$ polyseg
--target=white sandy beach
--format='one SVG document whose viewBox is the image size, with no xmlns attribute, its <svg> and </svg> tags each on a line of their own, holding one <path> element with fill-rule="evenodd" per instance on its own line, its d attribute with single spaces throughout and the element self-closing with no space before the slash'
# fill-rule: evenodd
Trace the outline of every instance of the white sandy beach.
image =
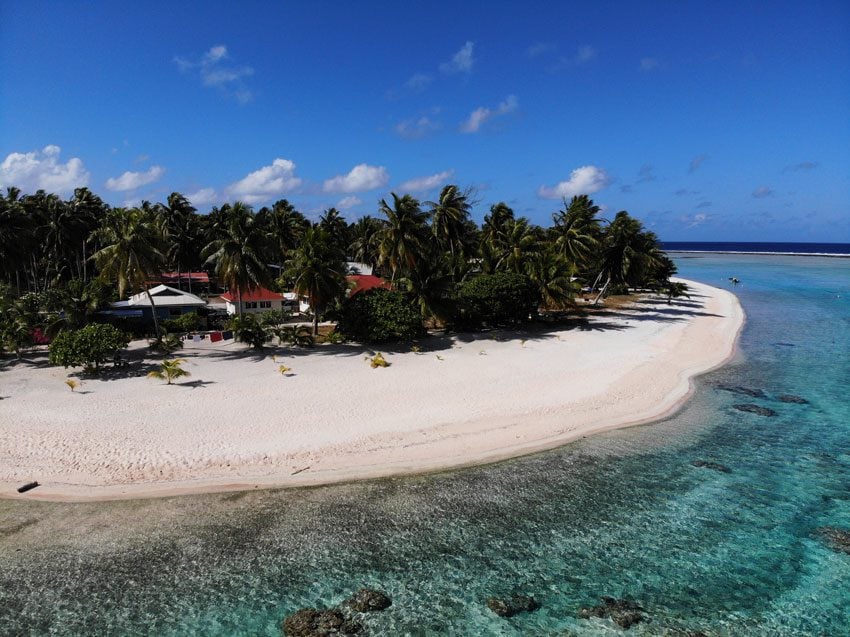
<svg viewBox="0 0 850 637">
<path fill-rule="evenodd" d="M 18 363 L 0 374 L 0 496 L 54 500 L 108 499 L 262 487 L 311 485 L 464 466 L 497 460 L 554 447 L 588 434 L 656 419 L 671 412 L 689 395 L 691 378 L 724 363 L 732 354 L 745 316 L 733 293 L 689 281 L 692 298 L 639 304 L 589 318 L 585 327 L 552 327 L 522 337 L 503 332 L 423 340 L 421 352 L 383 350 L 391 367 L 372 369 L 364 358 L 368 350 L 358 346 L 319 346 L 312 350 L 268 349 L 258 355 L 237 344 L 190 344 L 179 355 L 192 375 L 173 386 L 143 377 L 148 364 L 134 363 L 138 376 L 86 381 L 74 394 L 63 382 L 74 370 Z M 21 496 L 14 489 L 32 479 L 43 485 Z M 287 377 L 277 371 L 282 363 L 293 369 Z"/>
</svg>

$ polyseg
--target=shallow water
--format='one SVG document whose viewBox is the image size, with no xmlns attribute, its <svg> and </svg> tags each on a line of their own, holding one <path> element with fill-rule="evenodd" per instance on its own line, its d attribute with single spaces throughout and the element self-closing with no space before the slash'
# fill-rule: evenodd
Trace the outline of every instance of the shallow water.
<svg viewBox="0 0 850 637">
<path fill-rule="evenodd" d="M 301 490 L 254 492 L 112 503 L 52 504 L 0 500 L 0 634 L 280 635 L 280 619 L 299 608 L 334 606 L 362 585 L 378 586 L 391 594 L 393 607 L 362 620 L 372 635 L 605 635 L 619 632 L 609 619 L 578 620 L 578 608 L 598 603 L 600 595 L 634 598 L 646 609 L 647 621 L 629 630 L 631 634 L 661 635 L 700 630 L 713 635 L 850 635 L 850 555 L 831 550 L 814 530 L 825 525 L 850 529 L 850 404 L 845 391 L 850 372 L 850 262 L 832 259 L 735 255 L 677 256 L 680 275 L 724 287 L 733 274 L 743 282 L 734 288 L 748 315 L 737 360 L 699 380 L 696 394 L 680 413 L 659 423 L 595 436 L 550 452 L 485 467 L 443 474 Z M 539 611 L 501 620 L 483 605 L 488 595 L 531 594 L 543 605 Z M 778 412 L 772 419 L 732 408 L 737 403 L 756 404 Z M 755 398 L 717 388 L 719 384 L 764 390 L 766 398 Z M 697 458 L 729 467 L 728 473 L 691 465 Z M 786 404 L 776 399 L 784 393 L 803 396 L 810 404 Z"/>
</svg>

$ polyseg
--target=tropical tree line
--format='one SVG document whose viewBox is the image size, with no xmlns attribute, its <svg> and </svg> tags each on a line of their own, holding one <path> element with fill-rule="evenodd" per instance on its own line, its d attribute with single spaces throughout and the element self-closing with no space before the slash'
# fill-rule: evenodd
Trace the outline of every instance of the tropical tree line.
<svg viewBox="0 0 850 637">
<path fill-rule="evenodd" d="M 327 210 L 313 223 L 285 199 L 256 211 L 242 202 L 227 203 L 201 215 L 181 193 L 172 193 L 163 203 L 144 202 L 133 208 L 112 207 L 86 188 L 77 189 L 68 200 L 42 191 L 25 195 L 11 187 L 0 198 L 0 323 L 4 345 L 14 350 L 39 316 L 51 332 L 78 328 L 91 321 L 95 311 L 109 300 L 141 292 L 163 272 L 207 270 L 226 288 L 239 295 L 261 286 L 282 291 L 295 291 L 310 300 L 316 332 L 320 316 L 338 307 L 346 292 L 346 260 L 368 263 L 414 304 L 425 322 L 451 323 L 458 287 L 475 277 L 506 272 L 527 278 L 537 287 L 543 311 L 568 309 L 582 288 L 595 299 L 610 293 L 667 285 L 675 267 L 661 250 L 656 236 L 624 210 L 607 220 L 587 195 L 574 196 L 553 213 L 551 226 L 538 226 L 503 203 L 492 204 L 480 227 L 472 218 L 473 203 L 470 191 L 448 184 L 434 201 L 421 201 L 408 193 L 379 200 L 377 212 L 349 223 L 335 207 Z"/>
</svg>

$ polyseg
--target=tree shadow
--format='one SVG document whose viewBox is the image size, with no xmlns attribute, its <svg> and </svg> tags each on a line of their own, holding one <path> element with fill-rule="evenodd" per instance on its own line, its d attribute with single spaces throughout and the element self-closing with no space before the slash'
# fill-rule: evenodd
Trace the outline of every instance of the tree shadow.
<svg viewBox="0 0 850 637">
<path fill-rule="evenodd" d="M 172 385 L 184 388 L 188 388 L 192 389 L 203 388 L 208 385 L 215 384 L 217 383 L 214 381 L 206 381 L 198 379 L 198 380 L 191 381 L 179 383 L 172 383 Z"/>
</svg>

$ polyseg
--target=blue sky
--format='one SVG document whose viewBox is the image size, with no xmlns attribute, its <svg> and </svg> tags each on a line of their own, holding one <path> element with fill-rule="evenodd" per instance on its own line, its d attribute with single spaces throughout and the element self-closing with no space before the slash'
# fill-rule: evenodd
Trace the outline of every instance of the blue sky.
<svg viewBox="0 0 850 637">
<path fill-rule="evenodd" d="M 850 2 L 523 2 L 396 2 L 212 3 L 0 1 L 0 184 L 68 193 L 84 184 L 114 205 L 133 205 L 144 199 L 161 202 L 172 190 L 187 194 L 202 212 L 219 203 L 241 199 L 258 207 L 285 197 L 312 218 L 331 205 L 341 208 L 349 219 L 376 212 L 378 200 L 393 190 L 432 200 L 445 182 L 474 188 L 479 223 L 491 204 L 503 200 L 536 223 L 548 224 L 562 197 L 587 191 L 609 216 L 625 208 L 666 240 L 785 240 L 850 242 Z"/>
</svg>

